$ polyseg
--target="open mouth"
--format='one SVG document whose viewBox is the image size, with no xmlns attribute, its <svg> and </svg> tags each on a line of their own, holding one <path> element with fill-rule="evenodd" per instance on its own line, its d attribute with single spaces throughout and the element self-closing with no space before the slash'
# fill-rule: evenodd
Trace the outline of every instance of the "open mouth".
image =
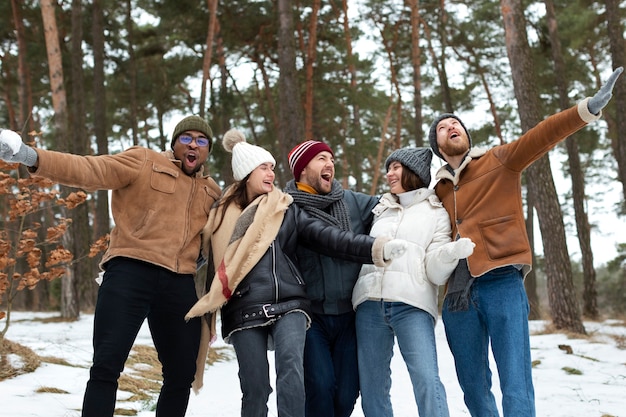
<svg viewBox="0 0 626 417">
<path fill-rule="evenodd" d="M 194 153 L 188 153 L 186 156 L 186 158 L 187 162 L 191 165 L 195 164 L 195 163 L 197 159 L 197 155 Z"/>
<path fill-rule="evenodd" d="M 322 173 L 321 176 L 322 180 L 329 182 L 331 181 L 332 175 L 329 173 Z"/>
</svg>

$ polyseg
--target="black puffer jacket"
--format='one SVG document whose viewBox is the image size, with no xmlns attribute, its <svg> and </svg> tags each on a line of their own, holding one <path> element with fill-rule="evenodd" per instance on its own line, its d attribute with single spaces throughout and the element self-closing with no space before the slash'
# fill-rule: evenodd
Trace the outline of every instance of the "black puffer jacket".
<svg viewBox="0 0 626 417">
<path fill-rule="evenodd" d="M 289 207 L 276 237 L 262 258 L 239 284 L 229 301 L 221 308 L 222 336 L 226 342 L 234 331 L 267 324 L 291 311 L 298 310 L 303 311 L 308 317 L 310 304 L 306 294 L 305 283 L 299 271 L 296 252 L 299 243 L 325 255 L 336 257 L 360 263 L 373 264 L 372 249 L 375 239 L 367 235 L 347 232 L 312 217 L 294 203 Z"/>
</svg>

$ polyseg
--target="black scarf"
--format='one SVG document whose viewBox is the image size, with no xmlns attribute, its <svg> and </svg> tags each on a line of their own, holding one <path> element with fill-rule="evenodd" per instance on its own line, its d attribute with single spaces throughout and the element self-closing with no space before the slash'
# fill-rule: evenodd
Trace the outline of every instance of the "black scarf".
<svg viewBox="0 0 626 417">
<path fill-rule="evenodd" d="M 311 215 L 343 230 L 351 230 L 350 220 L 347 208 L 343 200 L 343 189 L 341 185 L 337 180 L 333 180 L 331 192 L 325 195 L 317 194 L 312 194 L 298 189 L 294 179 L 286 183 L 285 191 L 291 195 L 296 203 Z"/>
</svg>

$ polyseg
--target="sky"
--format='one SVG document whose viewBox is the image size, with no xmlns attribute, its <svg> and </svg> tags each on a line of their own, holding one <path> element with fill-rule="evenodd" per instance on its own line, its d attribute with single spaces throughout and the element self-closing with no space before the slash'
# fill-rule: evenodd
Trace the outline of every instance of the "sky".
<svg viewBox="0 0 626 417">
<path fill-rule="evenodd" d="M 584 322 L 589 337 L 571 337 L 558 333 L 546 333 L 546 321 L 531 321 L 531 352 L 533 361 L 537 363 L 533 369 L 537 415 L 543 417 L 626 417 L 626 321 L 607 320 L 600 322 Z M 87 381 L 92 353 L 91 343 L 93 316 L 85 314 L 75 323 L 43 323 L 32 318 L 53 317 L 56 313 L 42 313 L 14 312 L 7 336 L 9 340 L 28 346 L 41 356 L 52 356 L 66 359 L 71 366 L 43 363 L 36 371 L 0 382 L 0 417 L 79 417 L 85 385 Z M 187 415 L 191 417 L 234 417 L 240 415 L 240 393 L 237 372 L 237 363 L 233 352 L 231 360 L 208 367 L 205 371 L 205 385 L 198 395 L 192 393 Z M 469 416 L 455 375 L 453 361 L 445 340 L 443 325 L 439 319 L 436 330 L 440 377 L 446 389 L 450 414 L 454 417 Z M 395 417 L 417 416 L 417 410 L 405 366 L 397 347 L 392 362 L 392 382 L 391 397 Z M 155 416 L 150 407 L 154 402 L 127 402 L 130 393 L 119 391 L 117 407 L 137 410 L 139 417 Z M 135 344 L 152 346 L 147 325 L 143 325 Z M 41 387 L 55 387 L 68 392 L 63 394 L 35 392 Z M 502 396 L 497 388 L 499 383 L 492 360 L 494 375 L 494 394 L 499 404 Z M 274 394 L 268 402 L 270 417 L 277 416 Z M 352 417 L 363 417 L 359 401 Z M 573 353 L 568 355 L 559 345 L 569 345 Z M 214 346 L 231 348 L 218 338 Z M 11 362 L 19 366 L 19 360 L 13 357 Z M 273 368 L 273 352 L 268 355 Z M 0 327 L 4 326 L 4 321 L 0 319 Z"/>
</svg>

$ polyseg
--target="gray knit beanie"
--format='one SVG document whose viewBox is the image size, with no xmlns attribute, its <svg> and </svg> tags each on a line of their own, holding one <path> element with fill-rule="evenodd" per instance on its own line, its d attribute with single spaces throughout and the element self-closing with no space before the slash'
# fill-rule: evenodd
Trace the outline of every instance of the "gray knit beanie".
<svg viewBox="0 0 626 417">
<path fill-rule="evenodd" d="M 204 119 L 199 116 L 195 115 L 191 115 L 184 118 L 176 125 L 174 130 L 172 134 L 171 143 L 171 148 L 173 149 L 176 140 L 180 134 L 186 131 L 198 131 L 203 133 L 209 140 L 209 153 L 212 148 L 213 136 L 212 131 L 208 123 Z"/>
<path fill-rule="evenodd" d="M 385 163 L 385 169 L 388 171 L 390 164 L 395 161 L 399 162 L 418 176 L 427 188 L 431 181 L 431 168 L 432 154 L 431 150 L 425 147 L 416 148 L 404 147 L 396 150 L 390 154 Z"/>
<path fill-rule="evenodd" d="M 465 131 L 468 137 L 469 143 L 471 149 L 472 143 L 471 137 L 466 127 L 459 117 L 451 113 L 443 113 L 434 120 L 430 127 L 429 136 L 429 140 L 431 148 L 434 154 L 440 158 L 446 160 L 441 154 L 438 147 L 437 142 L 437 137 L 436 130 L 438 123 L 445 119 L 449 118 L 453 118 L 457 120 L 461 125 Z"/>
</svg>

